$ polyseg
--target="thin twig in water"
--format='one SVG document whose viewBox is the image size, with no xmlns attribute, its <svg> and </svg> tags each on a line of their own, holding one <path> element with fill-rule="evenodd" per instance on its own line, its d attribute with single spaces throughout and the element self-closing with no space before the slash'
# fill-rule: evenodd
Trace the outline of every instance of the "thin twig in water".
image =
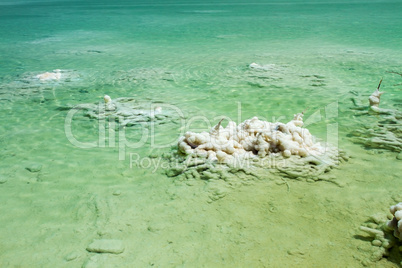
<svg viewBox="0 0 402 268">
<path fill-rule="evenodd" d="M 391 73 L 396 74 L 402 76 L 402 73 L 397 72 L 393 71 L 387 71 L 387 73 Z"/>
<path fill-rule="evenodd" d="M 379 90 L 382 82 L 383 78 L 382 78 L 379 83 L 377 90 Z"/>
</svg>

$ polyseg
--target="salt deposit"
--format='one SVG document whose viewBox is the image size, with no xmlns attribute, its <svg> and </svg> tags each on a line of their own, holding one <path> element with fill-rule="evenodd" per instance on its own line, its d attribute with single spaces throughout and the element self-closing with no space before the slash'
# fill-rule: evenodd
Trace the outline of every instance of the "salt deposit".
<svg viewBox="0 0 402 268">
<path fill-rule="evenodd" d="M 60 80 L 61 76 L 61 70 L 59 69 L 57 69 L 52 72 L 47 72 L 37 75 L 36 74 L 36 79 L 37 78 L 42 81 L 56 80 Z"/>
<path fill-rule="evenodd" d="M 95 104 L 93 103 L 83 104 L 73 107 L 65 107 L 70 108 L 80 109 L 84 111 L 84 115 L 90 118 L 97 119 L 112 119 L 119 123 L 119 127 L 132 126 L 144 122 L 146 123 L 151 121 L 160 124 L 166 123 L 178 118 L 180 116 L 175 112 L 168 109 L 162 109 L 163 103 L 157 104 L 149 102 L 142 102 L 135 99 L 134 98 L 124 97 L 113 99 L 108 95 L 105 95 L 103 104 L 102 102 Z"/>
<path fill-rule="evenodd" d="M 335 147 L 318 141 L 303 125 L 303 113 L 295 114 L 293 120 L 285 124 L 280 122 L 273 123 L 260 120 L 256 117 L 245 121 L 238 125 L 231 120 L 225 128 L 221 126 L 222 120 L 208 132 L 195 133 L 188 132 L 178 140 L 178 152 L 167 156 L 172 166 L 165 171 L 169 177 L 181 176 L 186 179 L 201 179 L 211 181 L 221 180 L 231 181 L 231 185 L 236 184 L 235 179 L 243 183 L 250 178 L 266 178 L 275 175 L 313 182 L 322 180 L 329 181 L 341 186 L 339 182 L 334 182 L 335 178 L 329 175 L 329 171 L 337 166 L 340 162 L 349 160 L 347 156 Z"/>
<path fill-rule="evenodd" d="M 249 66 L 250 69 L 260 70 L 261 71 L 265 71 L 276 70 L 278 67 L 274 64 L 270 64 L 262 65 L 255 63 L 251 63 Z"/>
<path fill-rule="evenodd" d="M 377 88 L 372 94 L 369 98 L 370 107 L 379 107 L 380 101 L 380 99 L 381 95 L 385 92 L 380 92 L 379 90 L 382 82 L 382 78 Z"/>
<path fill-rule="evenodd" d="M 355 142 L 364 144 L 366 147 L 371 148 L 386 149 L 391 151 L 400 152 L 402 151 L 402 134 L 401 130 L 402 122 L 402 112 L 395 109 L 388 109 L 380 108 L 380 97 L 384 92 L 379 91 L 382 80 L 381 80 L 376 90 L 370 95 L 369 100 L 370 107 L 367 110 L 367 106 L 361 106 L 357 105 L 358 112 L 355 114 L 358 116 L 364 116 L 363 121 L 364 123 L 359 127 L 355 127 L 352 133 L 353 139 Z M 373 112 L 377 116 L 373 118 Z M 373 119 L 379 119 L 380 120 L 375 120 L 372 124 Z M 354 103 L 358 102 L 354 99 L 353 99 Z"/>
<path fill-rule="evenodd" d="M 388 258 L 392 259 L 398 262 L 402 265 L 402 261 L 401 256 L 402 248 L 401 244 L 402 240 L 402 202 L 397 204 L 390 207 L 390 211 L 393 216 L 392 220 L 386 221 L 386 215 L 379 214 L 371 216 L 369 221 L 364 224 L 367 226 L 361 226 L 360 230 L 366 233 L 371 239 L 371 255 L 368 259 L 363 261 L 364 264 L 368 264 L 368 262 L 376 262 L 381 260 L 384 256 Z"/>
<path fill-rule="evenodd" d="M 393 216 L 393 219 L 387 222 L 387 226 L 391 228 L 395 237 L 402 241 L 402 202 L 399 203 L 390 207 L 390 211 Z"/>
<path fill-rule="evenodd" d="M 189 132 L 179 139 L 179 150 L 183 153 L 188 155 L 191 154 L 201 158 L 206 158 L 212 161 L 216 160 L 221 163 L 233 163 L 237 158 L 246 159 L 257 157 L 264 157 L 271 154 L 280 155 L 287 157 L 294 155 L 305 157 L 309 155 L 315 156 L 319 156 L 325 153 L 327 147 L 320 144 L 311 134 L 308 129 L 302 128 L 303 124 L 303 113 L 295 114 L 293 120 L 285 124 L 279 122 L 273 123 L 259 120 L 257 117 L 247 120 L 237 126 L 235 122 L 230 121 L 224 129 L 220 122 L 208 132 L 197 133 Z"/>
</svg>

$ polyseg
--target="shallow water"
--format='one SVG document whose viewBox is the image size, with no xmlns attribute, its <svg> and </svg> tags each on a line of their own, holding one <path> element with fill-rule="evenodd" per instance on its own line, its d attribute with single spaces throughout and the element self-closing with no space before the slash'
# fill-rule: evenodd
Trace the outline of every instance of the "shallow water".
<svg viewBox="0 0 402 268">
<path fill-rule="evenodd" d="M 290 265 L 301 267 L 360 267 L 370 256 L 370 242 L 361 238 L 358 228 L 371 214 L 387 213 L 389 206 L 402 201 L 400 182 L 401 166 L 397 151 L 372 148 L 354 142 L 349 135 L 355 129 L 382 120 L 381 116 L 357 116 L 351 97 L 365 103 L 383 77 L 381 107 L 401 110 L 402 25 L 400 19 L 402 4 L 398 1 L 323 1 L 303 3 L 299 1 L 278 2 L 258 1 L 251 4 L 238 1 L 209 3 L 162 1 L 147 2 L 66 1 L 2 1 L 0 5 L 0 164 L 0 227 L 0 267 L 7 267 L 120 267 L 145 266 L 168 267 L 281 267 Z M 304 110 L 307 129 L 319 138 L 333 142 L 352 159 L 330 172 L 334 183 L 326 181 L 308 182 L 277 176 L 244 179 L 229 187 L 225 181 L 182 180 L 165 176 L 166 160 L 160 156 L 172 151 L 171 145 L 187 130 L 199 131 L 207 130 L 225 116 L 239 123 L 254 116 L 268 120 L 286 122 Z M 71 110 L 75 105 L 101 102 L 105 93 L 114 98 L 131 96 L 152 107 L 159 106 L 176 119 L 166 124 L 146 124 L 114 129 L 112 122 L 99 122 L 84 116 L 82 111 Z M 118 239 L 123 241 L 126 250 L 120 255 L 89 253 L 86 248 L 94 238 Z M 34 76 L 61 68 L 63 77 L 58 81 L 40 81 Z M 392 260 L 382 259 L 381 267 L 398 267 Z M 254 70 L 248 67 L 252 63 L 268 66 L 268 70 Z M 86 142 L 89 146 L 79 146 L 73 141 Z M 220 198 L 210 198 L 220 191 L 224 191 Z"/>
</svg>

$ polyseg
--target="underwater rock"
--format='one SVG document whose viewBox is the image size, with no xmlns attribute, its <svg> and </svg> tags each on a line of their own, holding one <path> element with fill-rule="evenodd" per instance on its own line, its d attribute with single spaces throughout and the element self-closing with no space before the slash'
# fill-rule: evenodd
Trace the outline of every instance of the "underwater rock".
<svg viewBox="0 0 402 268">
<path fill-rule="evenodd" d="M 64 257 L 64 260 L 68 262 L 69 261 L 71 261 L 77 259 L 79 256 L 80 255 L 76 252 L 72 252 L 70 253 Z"/>
<path fill-rule="evenodd" d="M 41 171 L 42 167 L 42 165 L 40 164 L 32 164 L 28 166 L 24 169 L 26 169 L 31 172 L 34 173 Z"/>
<path fill-rule="evenodd" d="M 87 50 L 88 53 L 100 53 L 98 54 L 103 53 L 103 51 L 97 50 Z"/>
<path fill-rule="evenodd" d="M 3 184 L 7 182 L 7 178 L 0 176 L 0 184 Z"/>
<path fill-rule="evenodd" d="M 114 196 L 120 196 L 122 192 L 119 190 L 115 190 L 113 193 Z"/>
<path fill-rule="evenodd" d="M 94 240 L 86 249 L 87 251 L 97 253 L 104 253 L 119 254 L 123 253 L 125 249 L 122 241 L 121 240 L 109 239 L 102 239 L 98 240 Z"/>
</svg>

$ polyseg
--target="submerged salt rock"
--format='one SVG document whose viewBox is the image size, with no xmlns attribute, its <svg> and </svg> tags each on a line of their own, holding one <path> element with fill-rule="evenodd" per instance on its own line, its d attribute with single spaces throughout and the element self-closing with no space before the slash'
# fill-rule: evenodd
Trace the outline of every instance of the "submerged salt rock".
<svg viewBox="0 0 402 268">
<path fill-rule="evenodd" d="M 119 190 L 115 190 L 113 193 L 114 196 L 118 196 L 121 195 L 122 192 Z"/>
<path fill-rule="evenodd" d="M 69 254 L 64 257 L 64 260 L 68 262 L 74 260 L 79 257 L 79 254 L 76 252 L 70 252 Z"/>
<path fill-rule="evenodd" d="M 125 249 L 122 241 L 121 240 L 109 239 L 102 239 L 98 240 L 94 240 L 86 249 L 87 251 L 97 253 L 106 253 L 119 254 L 123 253 Z"/>
<path fill-rule="evenodd" d="M 7 178 L 0 176 L 0 184 L 3 184 L 7 182 Z"/>
<path fill-rule="evenodd" d="M 274 64 L 268 64 L 262 65 L 255 63 L 251 63 L 249 66 L 250 69 L 253 69 L 261 71 L 267 71 L 274 70 L 278 67 Z"/>
<path fill-rule="evenodd" d="M 84 116 L 95 119 L 107 119 L 111 122 L 114 121 L 119 124 L 110 125 L 117 127 L 127 127 L 145 123 L 146 124 L 151 123 L 163 124 L 173 122 L 181 116 L 170 109 L 163 109 L 160 106 L 152 109 L 153 104 L 148 101 L 139 101 L 131 97 L 122 97 L 113 99 L 108 95 L 103 96 L 103 103 L 92 104 L 88 103 L 79 105 L 75 107 L 84 110 Z"/>
<path fill-rule="evenodd" d="M 61 70 L 59 69 L 57 69 L 52 72 L 47 72 L 37 75 L 36 74 L 36 79 L 37 78 L 42 81 L 56 80 L 60 80 L 61 76 Z"/>
<path fill-rule="evenodd" d="M 31 172 L 34 173 L 41 171 L 42 167 L 42 165 L 40 164 L 32 164 L 28 166 L 24 169 L 26 169 Z"/>
</svg>

